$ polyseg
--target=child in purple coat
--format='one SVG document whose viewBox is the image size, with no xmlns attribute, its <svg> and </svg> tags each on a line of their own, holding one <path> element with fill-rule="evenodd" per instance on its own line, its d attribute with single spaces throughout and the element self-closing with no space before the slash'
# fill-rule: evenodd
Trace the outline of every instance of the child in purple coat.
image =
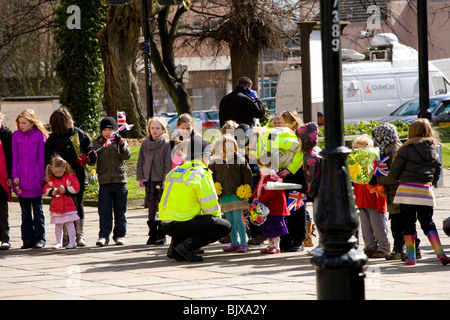
<svg viewBox="0 0 450 320">
<path fill-rule="evenodd" d="M 45 233 L 45 222 L 42 197 L 45 183 L 45 144 L 48 134 L 33 109 L 26 109 L 19 114 L 15 121 L 18 130 L 15 131 L 12 136 L 12 168 L 13 190 L 19 198 L 22 214 L 22 219 L 21 232 L 23 244 L 22 249 L 33 248 L 40 248 L 44 247 L 46 242 Z"/>
</svg>

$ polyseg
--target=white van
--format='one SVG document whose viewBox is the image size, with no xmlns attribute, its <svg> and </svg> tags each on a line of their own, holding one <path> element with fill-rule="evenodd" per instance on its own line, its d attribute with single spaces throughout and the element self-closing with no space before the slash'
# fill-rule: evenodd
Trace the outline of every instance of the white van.
<svg viewBox="0 0 450 320">
<path fill-rule="evenodd" d="M 370 53 L 370 60 L 354 60 L 354 57 L 366 58 L 362 55 L 354 52 L 350 55 L 343 53 L 342 73 L 343 105 L 344 123 L 357 123 L 361 121 L 376 120 L 388 115 L 405 102 L 419 97 L 418 60 L 418 55 L 417 51 L 407 46 L 400 44 L 396 36 L 392 34 L 378 34 L 372 40 L 372 49 Z M 276 101 L 276 112 L 281 112 L 290 109 L 294 109 L 301 113 L 303 112 L 302 101 L 301 69 L 297 66 L 282 70 L 278 81 Z M 323 110 L 323 87 L 321 63 L 321 41 L 311 41 L 311 53 L 312 111 L 312 120 L 320 123 Z M 429 62 L 429 74 L 430 96 L 450 92 L 450 84 L 444 75 L 433 64 Z"/>
</svg>

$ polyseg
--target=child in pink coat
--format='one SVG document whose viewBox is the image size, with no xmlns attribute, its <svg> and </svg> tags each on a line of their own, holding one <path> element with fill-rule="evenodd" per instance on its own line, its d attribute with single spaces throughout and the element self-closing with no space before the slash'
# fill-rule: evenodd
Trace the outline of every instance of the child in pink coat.
<svg viewBox="0 0 450 320">
<path fill-rule="evenodd" d="M 56 155 L 47 166 L 46 172 L 47 182 L 44 188 L 44 194 L 52 197 L 50 208 L 51 223 L 55 224 L 56 245 L 52 248 L 62 248 L 63 230 L 64 225 L 66 226 L 69 237 L 69 243 L 66 248 L 69 249 L 76 248 L 76 234 L 74 222 L 80 219 L 77 213 L 76 199 L 75 196 L 80 190 L 80 186 L 77 178 L 75 174 L 68 163 L 60 157 Z"/>
</svg>

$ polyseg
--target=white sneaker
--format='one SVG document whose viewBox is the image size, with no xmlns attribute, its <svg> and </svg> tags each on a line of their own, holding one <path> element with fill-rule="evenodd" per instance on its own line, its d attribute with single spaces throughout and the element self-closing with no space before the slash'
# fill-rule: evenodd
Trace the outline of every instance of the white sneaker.
<svg viewBox="0 0 450 320">
<path fill-rule="evenodd" d="M 96 245 L 102 247 L 108 244 L 108 242 L 106 238 L 98 238 L 97 243 L 96 241 Z"/>
<path fill-rule="evenodd" d="M 125 239 L 126 238 L 123 237 L 115 239 L 116 246 L 117 245 L 124 245 L 125 243 Z"/>
<path fill-rule="evenodd" d="M 314 256 L 314 255 L 323 253 L 323 248 L 320 246 L 315 247 L 314 249 L 307 251 L 308 255 Z"/>
<path fill-rule="evenodd" d="M 71 244 L 70 244 L 66 246 L 66 249 L 73 249 L 77 247 L 77 244 L 75 243 Z"/>
<path fill-rule="evenodd" d="M 58 243 L 56 244 L 51 248 L 56 249 L 62 248 L 62 244 Z"/>
<path fill-rule="evenodd" d="M 4 241 L 1 245 L 0 249 L 4 250 L 8 250 L 11 246 L 9 243 L 5 242 Z"/>
</svg>

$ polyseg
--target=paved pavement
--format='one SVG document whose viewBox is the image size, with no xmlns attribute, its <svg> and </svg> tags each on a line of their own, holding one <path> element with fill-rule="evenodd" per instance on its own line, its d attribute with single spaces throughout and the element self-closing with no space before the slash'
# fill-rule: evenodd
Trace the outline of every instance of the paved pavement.
<svg viewBox="0 0 450 320">
<path fill-rule="evenodd" d="M 194 300 L 231 300 L 242 301 L 299 300 L 316 300 L 316 280 L 315 271 L 306 252 L 286 253 L 274 255 L 263 255 L 259 251 L 263 246 L 253 248 L 245 254 L 222 252 L 223 244 L 215 243 L 205 247 L 204 263 L 177 262 L 166 257 L 167 246 L 145 246 L 147 238 L 146 210 L 142 207 L 129 208 L 127 242 L 124 246 L 111 245 L 104 247 L 95 246 L 98 230 L 97 207 L 86 207 L 86 231 L 87 247 L 68 250 L 51 248 L 55 242 L 54 227 L 47 218 L 47 246 L 42 249 L 20 249 L 20 209 L 18 203 L 11 203 L 10 208 L 11 240 L 12 249 L 0 252 L 0 300 L 178 300 L 190 303 Z M 406 266 L 403 262 L 371 258 L 366 266 L 365 295 L 366 300 L 448 300 L 450 296 L 450 266 L 441 266 L 424 234 L 419 230 L 423 258 L 414 266 Z M 442 231 L 442 221 L 450 215 L 450 170 L 445 170 L 444 187 L 435 190 L 437 201 L 434 218 L 439 230 L 444 249 L 450 255 L 450 239 Z M 48 214 L 48 204 L 44 211 Z"/>
</svg>

